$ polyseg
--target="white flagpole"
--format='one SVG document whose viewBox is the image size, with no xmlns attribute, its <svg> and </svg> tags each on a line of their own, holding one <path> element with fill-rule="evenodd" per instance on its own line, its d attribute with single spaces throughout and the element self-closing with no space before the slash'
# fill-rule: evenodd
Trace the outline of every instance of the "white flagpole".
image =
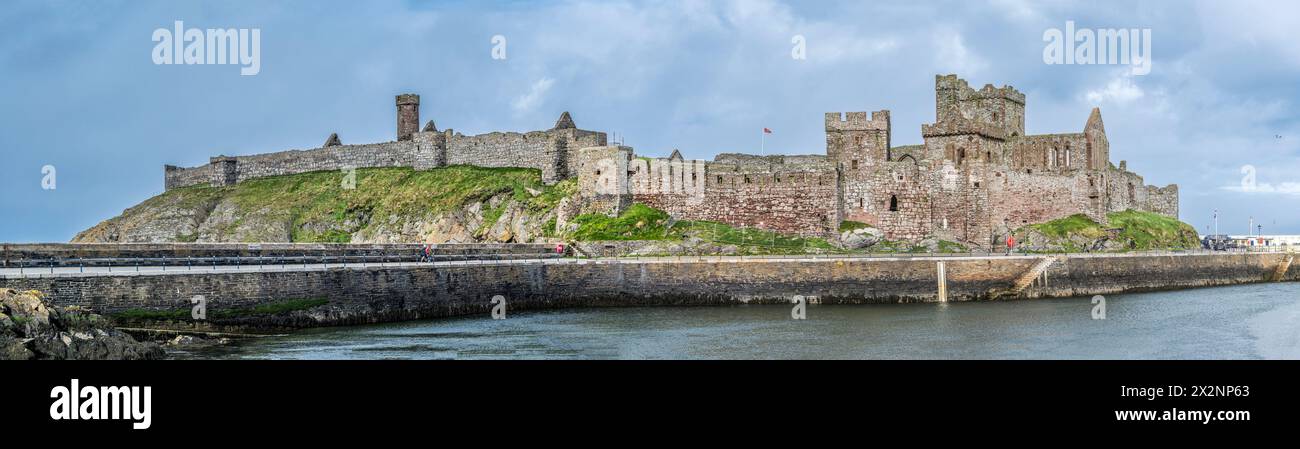
<svg viewBox="0 0 1300 449">
<path fill-rule="evenodd" d="M 760 130 L 761 136 L 761 155 L 765 156 L 765 137 L 766 131 L 767 130 L 764 129 Z"/>
</svg>

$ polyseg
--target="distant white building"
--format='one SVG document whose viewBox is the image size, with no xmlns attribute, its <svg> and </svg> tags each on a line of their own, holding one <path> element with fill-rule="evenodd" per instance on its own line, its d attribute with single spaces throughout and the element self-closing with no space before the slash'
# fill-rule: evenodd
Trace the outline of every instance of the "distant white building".
<svg viewBox="0 0 1300 449">
<path fill-rule="evenodd" d="M 1300 248 L 1300 235 L 1229 235 L 1228 238 L 1238 246 L 1273 246 L 1296 247 Z"/>
</svg>

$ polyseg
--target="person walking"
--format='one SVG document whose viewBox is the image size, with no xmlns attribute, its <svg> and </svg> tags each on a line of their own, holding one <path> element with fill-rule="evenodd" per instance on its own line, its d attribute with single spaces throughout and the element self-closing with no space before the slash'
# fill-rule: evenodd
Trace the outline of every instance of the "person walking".
<svg viewBox="0 0 1300 449">
<path fill-rule="evenodd" d="M 1006 239 L 1006 255 L 1010 255 L 1013 252 L 1016 242 L 1015 238 L 1013 234 L 1009 233 Z"/>
</svg>

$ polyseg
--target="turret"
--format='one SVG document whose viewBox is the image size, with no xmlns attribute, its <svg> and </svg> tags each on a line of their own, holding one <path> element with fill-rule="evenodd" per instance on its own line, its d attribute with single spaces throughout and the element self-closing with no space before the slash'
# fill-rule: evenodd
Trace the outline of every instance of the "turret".
<svg viewBox="0 0 1300 449">
<path fill-rule="evenodd" d="M 827 139 L 827 156 L 848 164 L 849 168 L 877 161 L 887 161 L 891 159 L 889 152 L 891 131 L 889 110 L 872 111 L 868 120 L 868 112 L 825 113 L 825 128 Z"/>
<path fill-rule="evenodd" d="M 396 96 L 397 116 L 397 141 L 408 141 L 412 139 L 412 135 L 416 133 L 419 129 L 419 111 L 420 99 L 419 95 L 413 94 L 404 94 Z"/>
</svg>

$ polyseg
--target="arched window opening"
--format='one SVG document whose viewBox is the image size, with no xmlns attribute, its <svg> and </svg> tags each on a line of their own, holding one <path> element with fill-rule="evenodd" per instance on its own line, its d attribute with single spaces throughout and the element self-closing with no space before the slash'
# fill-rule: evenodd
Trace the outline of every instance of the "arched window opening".
<svg viewBox="0 0 1300 449">
<path fill-rule="evenodd" d="M 898 211 L 898 201 L 896 195 L 891 195 L 891 197 L 889 203 L 889 211 L 894 212 Z"/>
</svg>

